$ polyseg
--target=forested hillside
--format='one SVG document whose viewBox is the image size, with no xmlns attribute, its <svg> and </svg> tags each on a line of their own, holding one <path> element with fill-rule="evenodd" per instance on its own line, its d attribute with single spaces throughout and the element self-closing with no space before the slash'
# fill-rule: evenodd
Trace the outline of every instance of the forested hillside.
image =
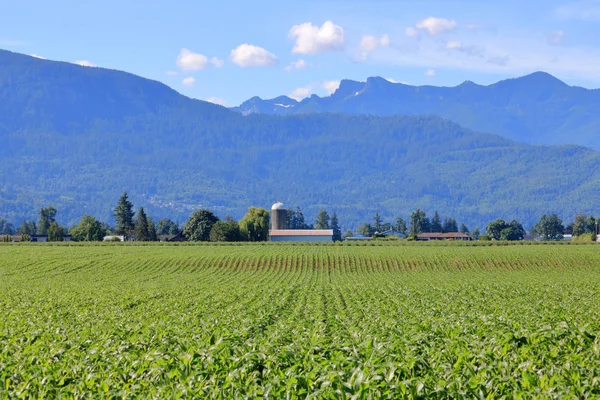
<svg viewBox="0 0 600 400">
<path fill-rule="evenodd" d="M 600 150 L 600 97 L 600 90 L 589 90 L 568 85 L 547 73 L 538 72 L 521 78 L 505 80 L 489 86 L 481 86 L 469 81 L 455 87 L 414 86 L 390 82 L 382 78 L 370 78 L 365 82 L 343 80 L 338 90 L 331 96 L 322 98 L 314 95 L 299 102 L 284 96 L 264 101 L 256 96 L 234 109 L 244 114 L 259 113 L 282 115 L 328 112 L 338 112 L 352 114 L 367 114 L 383 116 L 396 115 L 437 115 L 451 120 L 471 129 L 496 134 L 517 141 L 532 144 L 554 145 L 561 144 L 579 144 Z"/>
<path fill-rule="evenodd" d="M 354 115 L 300 115 L 284 117 L 256 114 L 245 116 L 216 105 L 187 98 L 161 84 L 126 73 L 42 60 L 0 51 L 0 151 L 5 167 L 0 175 L 0 215 L 18 224 L 22 218 L 34 218 L 39 207 L 53 205 L 59 209 L 58 220 L 68 225 L 87 212 L 108 221 L 119 195 L 126 189 L 137 206 L 143 206 L 155 217 L 169 216 L 182 221 L 198 206 L 210 208 L 222 216 L 229 213 L 238 219 L 250 205 L 267 207 L 276 201 L 303 208 L 308 218 L 315 215 L 320 207 L 337 213 L 345 230 L 370 218 L 377 211 L 385 218 L 408 216 L 416 207 L 454 217 L 472 227 L 500 218 L 521 220 L 528 229 L 543 213 L 553 211 L 569 217 L 579 211 L 596 211 L 595 193 L 600 189 L 600 154 L 578 146 L 548 147 L 518 144 L 498 136 L 474 132 L 439 117 L 411 116 L 378 117 Z"/>
</svg>

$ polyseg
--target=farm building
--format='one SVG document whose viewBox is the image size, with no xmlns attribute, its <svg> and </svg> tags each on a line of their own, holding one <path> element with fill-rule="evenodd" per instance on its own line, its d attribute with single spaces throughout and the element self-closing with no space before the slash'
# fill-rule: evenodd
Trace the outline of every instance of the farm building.
<svg viewBox="0 0 600 400">
<path fill-rule="evenodd" d="M 287 210 L 283 207 L 283 203 L 278 202 L 272 206 L 271 213 L 271 229 L 269 232 L 270 241 L 275 242 L 329 242 L 333 241 L 333 230 L 329 229 L 324 230 L 306 229 L 288 229 L 287 218 Z"/>
<path fill-rule="evenodd" d="M 464 233 L 456 232 L 450 232 L 446 233 L 422 233 L 417 235 L 417 240 L 421 241 L 442 240 L 462 240 L 467 241 L 472 240 L 470 236 Z"/>
</svg>

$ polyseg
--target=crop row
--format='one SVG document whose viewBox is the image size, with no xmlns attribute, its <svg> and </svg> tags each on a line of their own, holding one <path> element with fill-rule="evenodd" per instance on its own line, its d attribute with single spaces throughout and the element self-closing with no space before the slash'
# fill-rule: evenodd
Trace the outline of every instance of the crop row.
<svg viewBox="0 0 600 400">
<path fill-rule="evenodd" d="M 599 396 L 600 357 L 599 256 L 594 247 L 438 247 L 230 246 L 141 247 L 133 246 L 0 246 L 0 398 L 97 398 L 101 397 L 208 398 L 305 398 L 393 398 L 504 397 L 577 398 Z"/>
</svg>

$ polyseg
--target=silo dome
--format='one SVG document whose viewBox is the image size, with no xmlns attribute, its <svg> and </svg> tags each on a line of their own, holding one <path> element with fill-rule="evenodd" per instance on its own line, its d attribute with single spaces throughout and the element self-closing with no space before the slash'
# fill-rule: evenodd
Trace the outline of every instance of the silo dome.
<svg viewBox="0 0 600 400">
<path fill-rule="evenodd" d="M 276 210 L 283 209 L 284 204 L 282 202 L 278 202 L 274 204 L 273 205 L 271 209 L 273 210 Z"/>
</svg>

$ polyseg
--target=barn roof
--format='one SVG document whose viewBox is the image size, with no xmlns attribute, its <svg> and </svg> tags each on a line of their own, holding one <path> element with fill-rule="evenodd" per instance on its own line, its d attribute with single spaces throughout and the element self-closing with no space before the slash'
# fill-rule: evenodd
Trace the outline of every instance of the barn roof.
<svg viewBox="0 0 600 400">
<path fill-rule="evenodd" d="M 270 236 L 333 236 L 333 230 L 329 229 L 325 230 L 305 229 L 288 229 L 284 230 L 270 230 Z"/>
</svg>

